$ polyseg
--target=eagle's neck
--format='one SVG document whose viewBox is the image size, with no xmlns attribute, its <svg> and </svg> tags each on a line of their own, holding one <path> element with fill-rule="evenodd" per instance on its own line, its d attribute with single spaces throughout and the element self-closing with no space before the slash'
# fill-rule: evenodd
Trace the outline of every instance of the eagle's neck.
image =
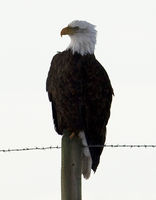
<svg viewBox="0 0 156 200">
<path fill-rule="evenodd" d="M 80 33 L 73 35 L 70 36 L 71 40 L 70 44 L 68 48 L 72 50 L 73 54 L 76 52 L 82 55 L 90 54 L 94 54 L 95 47 L 96 41 L 96 32 L 94 29 L 94 31 L 86 33 Z"/>
</svg>

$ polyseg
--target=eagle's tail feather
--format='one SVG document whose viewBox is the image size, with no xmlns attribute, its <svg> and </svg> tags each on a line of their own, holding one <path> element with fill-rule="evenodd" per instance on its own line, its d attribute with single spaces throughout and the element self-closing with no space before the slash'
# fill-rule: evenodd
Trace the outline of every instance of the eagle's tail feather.
<svg viewBox="0 0 156 200">
<path fill-rule="evenodd" d="M 83 175 L 85 179 L 88 179 L 90 176 L 92 164 L 92 160 L 91 156 L 87 142 L 85 135 L 86 134 L 82 131 L 80 132 L 79 133 L 79 137 L 80 137 L 82 141 L 82 145 L 87 147 L 83 147 L 82 154 L 82 159 L 81 163 L 82 162 L 81 166 L 81 170 Z"/>
</svg>

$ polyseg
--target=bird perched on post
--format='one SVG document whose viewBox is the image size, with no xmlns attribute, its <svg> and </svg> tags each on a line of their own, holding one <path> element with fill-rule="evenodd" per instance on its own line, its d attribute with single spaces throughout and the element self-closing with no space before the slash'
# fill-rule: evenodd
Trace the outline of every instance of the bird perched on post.
<svg viewBox="0 0 156 200">
<path fill-rule="evenodd" d="M 49 99 L 52 105 L 53 119 L 54 119 L 55 129 L 58 134 L 62 135 L 64 130 L 71 132 L 71 139 L 74 134 L 82 139 L 82 144 L 89 147 L 83 148 L 82 165 L 82 172 L 85 178 L 89 178 L 91 170 L 96 171 L 105 142 L 106 136 L 106 127 L 110 114 L 110 110 L 112 99 L 113 91 L 110 80 L 107 73 L 100 63 L 95 58 L 94 52 L 96 41 L 96 33 L 95 26 L 85 21 L 79 21 L 77 20 L 72 22 L 66 27 L 61 30 L 61 35 L 68 35 L 71 39 L 69 46 L 65 51 L 57 53 L 52 60 L 46 83 L 46 89 L 48 93 Z M 98 147 L 92 147 L 95 145 L 102 145 Z"/>
</svg>

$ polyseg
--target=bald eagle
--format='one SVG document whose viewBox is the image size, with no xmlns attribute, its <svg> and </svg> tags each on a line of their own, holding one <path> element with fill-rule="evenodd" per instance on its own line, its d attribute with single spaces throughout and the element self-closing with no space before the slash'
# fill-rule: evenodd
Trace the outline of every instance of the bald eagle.
<svg viewBox="0 0 156 200">
<path fill-rule="evenodd" d="M 61 30 L 61 35 L 69 35 L 71 39 L 69 47 L 65 50 L 56 54 L 52 60 L 46 83 L 46 89 L 48 93 L 49 99 L 52 105 L 53 118 L 56 132 L 61 135 L 62 135 L 65 129 L 81 138 L 82 144 L 89 147 L 84 148 L 82 157 L 84 161 L 81 162 L 85 164 L 85 170 L 82 168 L 82 173 L 86 179 L 90 177 L 91 168 L 95 172 L 97 168 L 106 138 L 106 127 L 110 114 L 110 110 L 112 99 L 113 91 L 110 80 L 107 73 L 100 63 L 95 58 L 94 52 L 96 41 L 96 33 L 95 26 L 85 21 L 79 21 L 77 20 L 72 22 L 66 27 Z M 102 145 L 99 147 L 92 147 L 95 145 Z"/>
</svg>

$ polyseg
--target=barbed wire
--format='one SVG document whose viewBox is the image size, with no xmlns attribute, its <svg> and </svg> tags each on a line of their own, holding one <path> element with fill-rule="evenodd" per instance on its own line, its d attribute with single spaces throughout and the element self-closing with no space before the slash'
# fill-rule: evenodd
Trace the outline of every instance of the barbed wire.
<svg viewBox="0 0 156 200">
<path fill-rule="evenodd" d="M 154 144 L 143 144 L 145 145 L 141 144 L 106 144 L 104 145 L 95 145 L 81 146 L 85 148 L 85 147 L 96 148 L 100 147 L 113 148 L 156 148 L 156 145 Z M 7 152 L 14 152 L 29 151 L 44 150 L 60 149 L 62 148 L 59 146 L 48 146 L 46 147 L 34 147 L 24 148 L 20 148 L 4 149 L 0 149 L 0 152 L 6 153 Z"/>
<path fill-rule="evenodd" d="M 27 151 L 42 150 L 46 150 L 50 149 L 48 150 L 53 149 L 59 149 L 62 147 L 56 146 L 49 146 L 47 147 L 34 147 L 24 148 L 20 148 L 6 149 L 0 149 L 0 152 L 6 153 L 7 152 L 14 152 Z"/>
</svg>

